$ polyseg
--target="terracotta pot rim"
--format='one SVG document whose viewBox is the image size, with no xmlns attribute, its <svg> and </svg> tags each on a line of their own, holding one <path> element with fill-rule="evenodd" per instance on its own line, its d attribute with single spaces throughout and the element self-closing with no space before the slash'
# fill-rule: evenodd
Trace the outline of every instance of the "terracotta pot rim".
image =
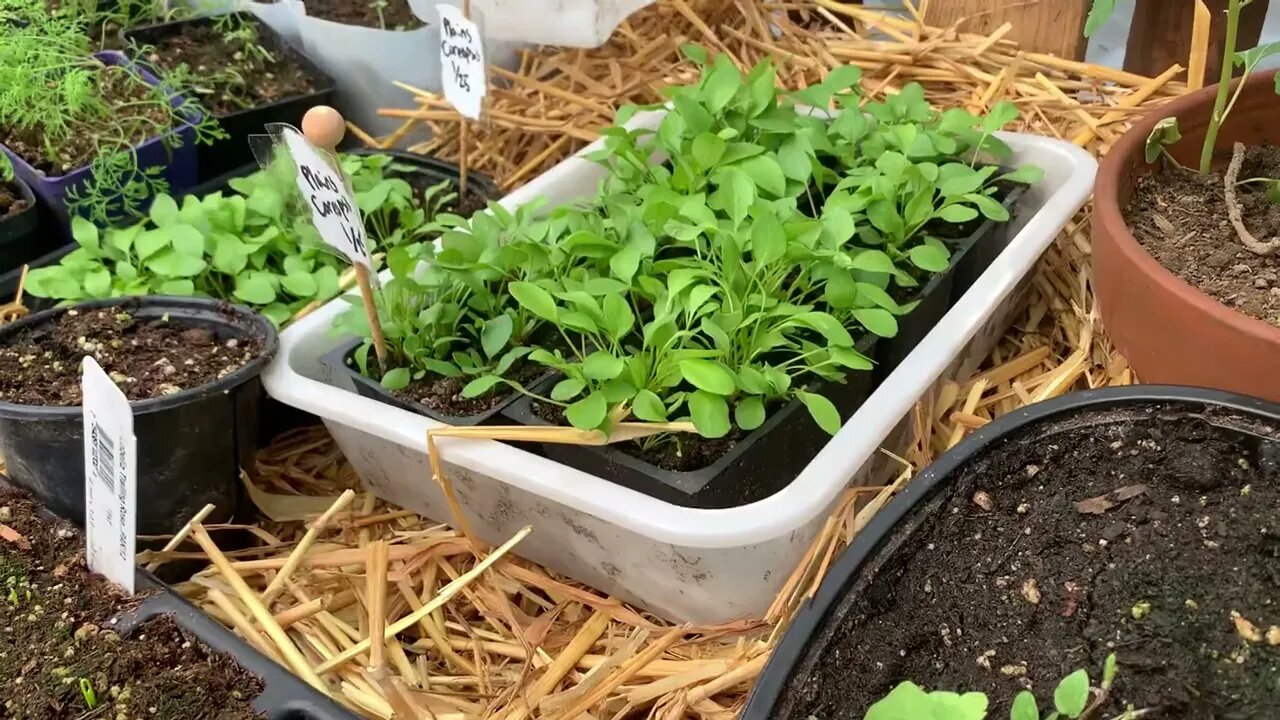
<svg viewBox="0 0 1280 720">
<path fill-rule="evenodd" d="M 1169 117 L 1184 117 L 1213 102 L 1218 88 L 1216 84 L 1175 99 L 1148 112 L 1122 136 L 1101 159 L 1094 190 L 1094 210 L 1096 219 L 1106 227 L 1111 236 L 1114 247 L 1129 261 L 1165 291 L 1176 295 L 1196 308 L 1212 316 L 1215 320 L 1259 341 L 1280 345 L 1280 328 L 1228 307 L 1189 283 L 1162 265 L 1141 246 L 1128 227 L 1119 203 L 1119 183 L 1130 156 L 1143 152 L 1146 139 L 1159 121 Z M 1247 87 L 1273 84 L 1278 70 L 1252 74 L 1247 82 Z"/>
</svg>

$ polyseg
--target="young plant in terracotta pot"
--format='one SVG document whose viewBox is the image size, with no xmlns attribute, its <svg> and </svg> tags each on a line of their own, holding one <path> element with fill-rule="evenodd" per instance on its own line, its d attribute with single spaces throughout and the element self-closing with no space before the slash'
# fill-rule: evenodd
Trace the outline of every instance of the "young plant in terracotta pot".
<svg viewBox="0 0 1280 720">
<path fill-rule="evenodd" d="M 1192 93 L 1153 111 L 1125 134 L 1102 160 L 1097 180 L 1094 220 L 1097 289 L 1104 321 L 1115 342 L 1144 381 L 1223 388 L 1280 401 L 1280 385 L 1274 374 L 1280 358 L 1280 232 L 1280 154 L 1273 147 L 1280 139 L 1280 130 L 1272 119 L 1279 104 L 1275 73 L 1255 73 L 1260 61 L 1280 51 L 1279 43 L 1240 52 L 1234 51 L 1240 11 L 1249 0 L 1230 0 L 1221 84 Z M 1243 67 L 1243 76 L 1233 83 L 1230 76 L 1234 67 Z"/>
</svg>

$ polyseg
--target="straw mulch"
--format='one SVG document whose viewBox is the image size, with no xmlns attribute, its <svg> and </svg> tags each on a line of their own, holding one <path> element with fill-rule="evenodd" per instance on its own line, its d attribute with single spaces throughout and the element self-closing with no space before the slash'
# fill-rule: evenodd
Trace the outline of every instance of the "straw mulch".
<svg viewBox="0 0 1280 720">
<path fill-rule="evenodd" d="M 1076 218 L 1042 260 L 1022 314 L 978 375 L 950 382 L 915 408 L 915 439 L 901 456 L 904 469 L 891 488 L 850 489 L 766 616 L 716 628 L 674 627 L 519 559 L 519 535 L 498 550 L 476 549 L 459 532 L 363 495 L 339 494 L 359 481 L 322 428 L 292 433 L 261 454 L 252 485 L 255 499 L 271 520 L 250 528 L 261 545 L 223 555 L 214 543 L 224 526 L 193 527 L 202 551 L 143 553 L 143 562 L 215 555 L 217 562 L 180 587 L 183 592 L 272 656 L 369 718 L 502 719 L 642 718 L 727 720 L 737 714 L 787 620 L 816 586 L 834 556 L 916 469 L 998 414 L 1079 388 L 1132 383 L 1133 373 L 1102 332 L 1090 284 L 1088 210 Z M 786 62 L 781 78 L 793 87 L 814 80 L 833 65 L 854 61 L 864 67 L 867 93 L 891 92 L 909 80 L 921 81 L 935 105 L 980 108 L 1010 98 L 1024 109 L 1024 130 L 1067 138 L 1101 153 L 1134 113 L 1183 90 L 1171 81 L 1179 67 L 1154 80 L 1020 51 L 1001 27 L 988 37 L 966 35 L 827 1 L 780 4 L 727 0 L 662 0 L 624 23 L 605 47 L 595 50 L 542 49 L 527 55 L 518 74 L 496 70 L 487 126 L 468 133 L 469 164 L 513 188 L 589 141 L 622 102 L 655 102 L 659 86 L 693 76 L 675 49 L 688 39 L 702 42 L 748 65 L 767 54 Z M 415 91 L 418 108 L 386 112 L 429 124 L 436 139 L 416 150 L 457 157 L 458 119 L 433 96 Z"/>
</svg>

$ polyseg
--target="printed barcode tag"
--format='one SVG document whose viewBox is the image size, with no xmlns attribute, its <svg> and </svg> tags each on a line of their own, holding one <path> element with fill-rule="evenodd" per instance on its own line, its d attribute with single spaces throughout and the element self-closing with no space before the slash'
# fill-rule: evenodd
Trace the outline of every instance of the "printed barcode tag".
<svg viewBox="0 0 1280 720">
<path fill-rule="evenodd" d="M 134 563 L 136 539 L 136 440 L 134 435 L 132 411 L 126 397 L 92 357 L 85 356 L 82 368 L 82 383 L 84 435 L 86 555 L 90 569 L 101 574 L 130 593 L 135 591 Z"/>
</svg>

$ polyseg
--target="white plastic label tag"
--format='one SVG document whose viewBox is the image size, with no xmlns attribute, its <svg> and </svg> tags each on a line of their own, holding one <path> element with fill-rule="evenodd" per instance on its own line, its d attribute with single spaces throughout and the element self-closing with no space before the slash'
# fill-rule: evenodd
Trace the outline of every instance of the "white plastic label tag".
<svg viewBox="0 0 1280 720">
<path fill-rule="evenodd" d="M 135 590 L 136 518 L 136 444 L 132 411 L 126 397 L 91 356 L 85 356 L 82 366 L 82 378 L 87 562 L 90 569 L 103 575 L 132 594 Z"/>
<path fill-rule="evenodd" d="M 478 121 L 482 114 L 482 103 L 487 91 L 486 65 L 480 29 L 477 23 L 464 16 L 460 9 L 452 5 L 440 4 L 437 8 L 441 22 L 441 72 L 444 95 L 461 115 Z"/>
<path fill-rule="evenodd" d="M 333 168 L 322 151 L 316 148 L 295 128 L 285 125 L 279 128 L 297 169 L 297 183 L 302 196 L 309 206 L 315 227 L 325 242 L 337 250 L 351 262 L 372 269 L 366 233 L 359 209 L 341 174 Z"/>
</svg>

